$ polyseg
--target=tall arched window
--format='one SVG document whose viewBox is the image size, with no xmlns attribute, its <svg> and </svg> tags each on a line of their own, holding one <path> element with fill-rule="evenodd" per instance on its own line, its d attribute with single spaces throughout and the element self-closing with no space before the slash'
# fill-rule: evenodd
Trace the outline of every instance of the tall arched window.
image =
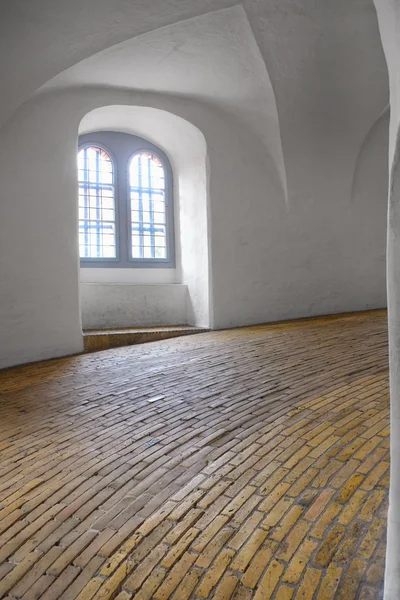
<svg viewBox="0 0 400 600">
<path fill-rule="evenodd" d="M 174 236 L 172 171 L 171 166 L 165 154 L 148 141 L 129 134 L 113 132 L 98 132 L 80 137 L 78 156 L 79 190 L 79 240 L 81 267 L 174 267 Z"/>
<path fill-rule="evenodd" d="M 93 259 L 116 258 L 116 227 L 114 181 L 114 172 L 113 163 L 108 153 L 99 146 L 85 146 L 79 151 L 78 158 L 79 188 L 79 248 L 81 257 Z"/>
<path fill-rule="evenodd" d="M 153 154 L 146 152 L 141 152 L 134 155 L 131 160 L 129 172 L 132 238 L 132 258 L 167 259 L 167 234 L 165 176 L 163 165 L 159 158 Z"/>
</svg>

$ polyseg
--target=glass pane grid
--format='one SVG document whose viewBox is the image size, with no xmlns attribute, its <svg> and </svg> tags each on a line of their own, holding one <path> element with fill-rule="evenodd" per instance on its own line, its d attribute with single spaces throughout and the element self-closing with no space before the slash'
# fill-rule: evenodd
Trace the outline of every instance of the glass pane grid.
<svg viewBox="0 0 400 600">
<path fill-rule="evenodd" d="M 81 258 L 116 258 L 116 242 L 115 205 L 113 179 L 113 164 L 111 158 L 101 147 L 85 147 L 78 154 L 79 192 L 79 245 Z"/>
<path fill-rule="evenodd" d="M 146 152 L 141 152 L 132 158 L 130 166 L 131 229 L 132 258 L 145 259 L 167 259 L 166 205 L 165 200 L 165 175 L 162 163 L 156 156 Z"/>
</svg>

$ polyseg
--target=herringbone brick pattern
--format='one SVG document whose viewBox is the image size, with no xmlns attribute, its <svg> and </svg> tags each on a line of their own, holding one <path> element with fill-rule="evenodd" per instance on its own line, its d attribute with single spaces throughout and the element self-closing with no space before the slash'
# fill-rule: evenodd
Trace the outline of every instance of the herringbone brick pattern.
<svg viewBox="0 0 400 600">
<path fill-rule="evenodd" d="M 189 598 L 223 600 L 374 600 L 380 597 L 383 577 L 389 458 L 389 401 L 388 397 L 386 315 L 382 311 L 362 314 L 210 333 L 27 366 L 0 373 L 0 597 L 50 600 L 55 599 L 184 600 Z"/>
</svg>

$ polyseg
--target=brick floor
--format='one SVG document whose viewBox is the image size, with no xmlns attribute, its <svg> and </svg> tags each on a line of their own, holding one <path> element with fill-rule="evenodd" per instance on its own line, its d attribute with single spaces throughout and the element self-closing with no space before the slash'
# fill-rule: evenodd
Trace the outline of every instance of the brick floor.
<svg viewBox="0 0 400 600">
<path fill-rule="evenodd" d="M 386 315 L 382 310 L 373 312 L 211 333 L 107 351 L 17 368 L 0 373 L 0 598 L 51 599 L 183 600 L 187 599 L 242 600 L 367 600 L 380 598 L 383 578 L 389 465 L 389 400 L 388 396 Z"/>
</svg>

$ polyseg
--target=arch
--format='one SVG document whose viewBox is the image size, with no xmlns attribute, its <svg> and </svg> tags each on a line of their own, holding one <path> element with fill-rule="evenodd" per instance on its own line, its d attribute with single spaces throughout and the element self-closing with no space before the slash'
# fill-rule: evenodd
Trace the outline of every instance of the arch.
<svg viewBox="0 0 400 600">
<path fill-rule="evenodd" d="M 207 149 L 203 133 L 193 124 L 174 114 L 167 111 L 146 106 L 116 105 L 106 105 L 92 110 L 83 117 L 79 126 L 79 135 L 83 135 L 102 130 L 117 132 L 139 136 L 146 139 L 162 151 L 161 157 L 169 158 L 174 179 L 173 194 L 176 268 L 174 283 L 184 283 L 188 288 L 187 311 L 189 324 L 206 327 L 212 326 L 212 307 L 210 299 L 211 277 L 209 255 L 209 209 L 208 186 Z M 138 273 L 142 284 L 146 280 L 156 283 L 161 282 L 154 279 L 158 274 L 158 269 L 152 269 L 152 273 Z M 93 281 L 92 275 L 86 271 L 82 275 L 85 281 Z"/>
<path fill-rule="evenodd" d="M 170 253 L 168 241 L 169 226 L 168 211 L 168 198 L 165 166 L 162 159 L 156 153 L 147 151 L 143 149 L 135 152 L 130 158 L 128 168 L 128 175 L 129 185 L 128 200 L 131 228 L 131 242 L 130 246 L 132 258 L 168 260 Z"/>
<path fill-rule="evenodd" d="M 86 143 L 79 147 L 78 156 L 78 199 L 79 247 L 81 259 L 102 260 L 115 260 L 117 256 L 115 188 L 115 162 L 110 153 L 106 148 L 99 144 L 94 145 Z"/>
<path fill-rule="evenodd" d="M 49 80 L 37 93 L 41 94 L 50 91 L 90 87 L 101 88 L 105 83 L 108 93 L 123 92 L 157 97 L 175 96 L 178 100 L 177 109 L 184 98 L 192 104 L 201 103 L 232 118 L 242 127 L 249 130 L 265 148 L 270 170 L 280 189 L 280 194 L 288 210 L 288 185 L 277 102 L 268 69 L 247 14 L 242 5 L 236 5 L 230 8 L 215 11 L 173 25 L 160 31 L 154 30 L 143 36 L 130 39 L 112 46 L 108 50 L 93 54 Z M 170 112 L 176 112 L 173 105 Z"/>
</svg>

